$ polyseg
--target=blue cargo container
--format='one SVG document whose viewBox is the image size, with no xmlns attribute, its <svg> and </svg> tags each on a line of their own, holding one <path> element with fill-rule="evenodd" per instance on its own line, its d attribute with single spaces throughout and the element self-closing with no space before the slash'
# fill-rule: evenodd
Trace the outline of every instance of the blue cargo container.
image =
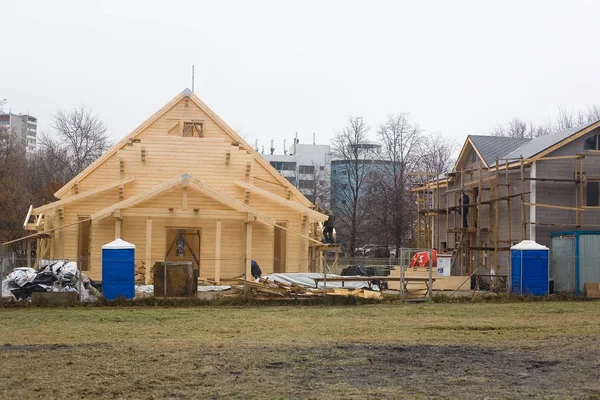
<svg viewBox="0 0 600 400">
<path fill-rule="evenodd" d="M 103 296 L 110 301 L 122 296 L 128 299 L 133 299 L 135 295 L 135 266 L 134 262 L 135 258 L 135 245 L 119 239 L 102 246 L 102 288 Z"/>
<path fill-rule="evenodd" d="M 529 240 L 524 240 L 511 248 L 511 291 L 516 294 L 531 295 L 549 295 L 549 248 Z"/>
</svg>

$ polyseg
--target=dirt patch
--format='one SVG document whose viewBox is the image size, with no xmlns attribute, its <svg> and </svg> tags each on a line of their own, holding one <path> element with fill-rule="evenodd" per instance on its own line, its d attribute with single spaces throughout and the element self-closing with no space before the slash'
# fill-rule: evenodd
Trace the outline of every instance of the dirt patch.
<svg viewBox="0 0 600 400">
<path fill-rule="evenodd" d="M 12 388 L 4 393 L 4 397 L 34 398 L 42 394 L 49 397 L 149 398 L 275 398 L 296 399 L 319 398 L 497 398 L 600 398 L 600 347 L 596 337 L 544 341 L 533 346 L 504 347 L 415 345 L 403 346 L 388 344 L 344 343 L 326 346 L 302 347 L 267 346 L 202 348 L 197 346 L 166 347 L 159 352 L 129 347 L 124 348 L 118 344 L 96 347 L 44 345 L 28 346 L 3 346 L 12 350 L 0 353 L 3 364 L 11 367 L 0 379 L 0 388 Z M 51 358 L 53 366 L 29 375 L 30 367 L 46 353 Z M 47 385 L 56 375 L 70 377 L 57 385 Z"/>
<path fill-rule="evenodd" d="M 75 348 L 98 347 L 105 346 L 105 343 L 85 344 L 76 344 L 72 345 L 66 344 L 38 344 L 18 345 L 14 345 L 7 343 L 0 347 L 0 352 L 39 352 L 52 351 L 67 350 Z"/>
</svg>

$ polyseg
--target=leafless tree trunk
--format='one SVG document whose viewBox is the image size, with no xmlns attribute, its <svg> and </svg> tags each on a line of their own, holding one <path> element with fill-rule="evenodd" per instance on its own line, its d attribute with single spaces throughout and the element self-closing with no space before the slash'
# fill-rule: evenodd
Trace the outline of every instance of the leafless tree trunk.
<svg viewBox="0 0 600 400">
<path fill-rule="evenodd" d="M 383 147 L 379 165 L 380 176 L 378 177 L 380 200 L 379 204 L 385 205 L 386 210 L 381 210 L 382 214 L 378 215 L 383 229 L 387 230 L 397 249 L 401 247 L 411 232 L 412 222 L 415 218 L 415 209 L 413 196 L 410 189 L 408 173 L 415 169 L 422 155 L 421 148 L 423 139 L 422 132 L 418 125 L 410 122 L 406 113 L 389 116 L 385 124 L 381 125 L 378 133 Z"/>
<path fill-rule="evenodd" d="M 335 161 L 338 165 L 335 167 L 338 175 L 332 181 L 332 208 L 336 217 L 336 228 L 339 240 L 348 246 L 349 251 L 353 254 L 358 243 L 360 233 L 365 221 L 367 210 L 364 204 L 364 195 L 368 183 L 367 178 L 369 171 L 369 166 L 373 160 L 373 155 L 368 142 L 368 133 L 370 128 L 366 125 L 361 117 L 350 117 L 347 126 L 333 138 L 332 143 L 333 152 Z"/>
</svg>

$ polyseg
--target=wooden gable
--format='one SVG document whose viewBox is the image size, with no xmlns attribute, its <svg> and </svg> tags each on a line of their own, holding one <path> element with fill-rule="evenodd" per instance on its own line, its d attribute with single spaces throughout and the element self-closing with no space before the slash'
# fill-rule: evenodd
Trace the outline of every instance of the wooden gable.
<svg viewBox="0 0 600 400">
<path fill-rule="evenodd" d="M 128 186 L 127 190 L 142 191 L 155 183 L 173 176 L 173 171 L 166 167 L 171 163 L 179 174 L 189 173 L 198 178 L 219 185 L 223 181 L 221 177 L 223 173 L 230 172 L 232 177 L 241 178 L 251 174 L 256 180 L 255 185 L 307 207 L 312 205 L 305 197 L 197 97 L 186 89 L 121 141 L 55 193 L 58 198 L 64 199 L 86 191 L 95 189 L 101 184 L 122 178 L 114 175 L 116 170 L 125 175 L 132 170 L 142 173 L 143 178 Z"/>
</svg>

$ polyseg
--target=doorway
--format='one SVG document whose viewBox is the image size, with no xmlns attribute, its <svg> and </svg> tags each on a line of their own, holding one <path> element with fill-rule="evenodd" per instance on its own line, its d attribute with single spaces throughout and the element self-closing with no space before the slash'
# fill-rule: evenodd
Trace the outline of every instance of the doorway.
<svg viewBox="0 0 600 400">
<path fill-rule="evenodd" d="M 274 272 L 277 273 L 285 272 L 286 270 L 287 239 L 287 231 L 276 226 L 274 229 Z M 277 222 L 277 225 L 287 229 L 287 222 Z"/>
<path fill-rule="evenodd" d="M 78 237 L 77 258 L 78 266 L 81 271 L 89 271 L 90 245 L 91 221 L 89 216 L 79 216 L 77 221 L 80 221 L 78 225 Z"/>
<path fill-rule="evenodd" d="M 200 268 L 200 257 L 201 235 L 201 230 L 197 228 L 166 228 L 166 239 L 167 237 L 165 257 L 167 262 L 176 262 L 187 261 L 192 262 L 193 267 L 199 274 Z"/>
</svg>

